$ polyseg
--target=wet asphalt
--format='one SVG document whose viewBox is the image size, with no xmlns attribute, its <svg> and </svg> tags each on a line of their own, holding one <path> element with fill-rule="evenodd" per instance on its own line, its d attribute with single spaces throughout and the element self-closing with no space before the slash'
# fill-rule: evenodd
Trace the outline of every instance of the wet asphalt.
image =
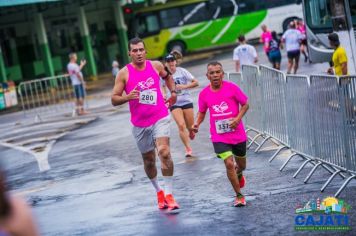
<svg viewBox="0 0 356 236">
<path fill-rule="evenodd" d="M 85 122 L 58 139 L 50 151 L 48 161 L 50 166 L 50 170 L 40 172 L 35 157 L 16 149 L 0 146 L 1 161 L 6 171 L 11 193 L 24 196 L 33 209 L 33 213 L 43 235 L 309 235 L 356 235 L 356 181 L 352 181 L 340 196 L 352 207 L 348 214 L 352 230 L 345 232 L 298 232 L 294 230 L 295 212 L 296 206 L 316 198 L 323 198 L 334 195 L 343 182 L 338 176 L 322 194 L 320 189 L 330 175 L 326 170 L 319 168 L 306 185 L 302 182 L 313 166 L 307 165 L 296 178 L 291 177 L 304 161 L 297 157 L 291 161 L 283 171 L 278 171 L 291 152 L 285 151 L 270 163 L 268 159 L 272 156 L 278 146 L 270 142 L 258 153 L 254 153 L 255 145 L 247 152 L 246 186 L 243 191 L 247 198 L 247 206 L 242 208 L 232 207 L 234 193 L 226 175 L 224 164 L 215 157 L 209 137 L 208 118 L 204 123 L 195 140 L 192 142 L 194 157 L 188 159 L 184 157 L 184 148 L 179 138 L 175 122 L 171 122 L 171 152 L 175 165 L 174 194 L 181 207 L 179 214 L 172 214 L 157 209 L 155 191 L 144 174 L 142 160 L 131 133 L 130 116 L 126 104 L 112 110 L 110 104 L 110 88 L 90 101 L 92 122 Z M 202 86 L 208 85 L 204 75 L 207 61 L 216 59 L 222 61 L 226 71 L 232 71 L 234 66 L 228 53 L 222 53 L 206 59 L 184 64 L 199 80 L 201 87 L 191 92 L 195 98 Z M 32 124 L 31 116 L 24 118 L 21 113 L 0 116 L 2 130 L 11 137 L 12 132 L 27 131 Z M 72 125 L 79 122 L 73 120 L 65 112 L 48 117 L 48 123 L 38 125 L 38 131 L 48 126 L 52 130 L 63 130 L 63 119 L 72 120 Z M 302 63 L 301 74 L 324 70 L 324 65 L 311 65 Z M 267 64 L 263 54 L 259 48 L 261 63 Z M 158 169 L 161 164 L 157 162 Z"/>
</svg>

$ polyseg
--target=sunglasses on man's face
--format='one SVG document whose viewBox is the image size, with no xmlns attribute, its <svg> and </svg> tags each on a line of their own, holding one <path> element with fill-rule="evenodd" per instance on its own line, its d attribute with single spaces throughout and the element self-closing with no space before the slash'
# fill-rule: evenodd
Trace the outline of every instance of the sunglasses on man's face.
<svg viewBox="0 0 356 236">
<path fill-rule="evenodd" d="M 167 59 L 166 62 L 173 62 L 175 60 L 173 59 Z"/>
</svg>

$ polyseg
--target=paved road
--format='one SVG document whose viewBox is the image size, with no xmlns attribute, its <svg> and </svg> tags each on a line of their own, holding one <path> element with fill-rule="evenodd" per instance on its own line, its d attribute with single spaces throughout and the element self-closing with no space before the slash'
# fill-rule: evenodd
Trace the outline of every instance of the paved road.
<svg viewBox="0 0 356 236">
<path fill-rule="evenodd" d="M 195 158 L 185 159 L 183 146 L 180 141 L 175 123 L 171 123 L 172 135 L 171 144 L 172 154 L 175 164 L 175 195 L 182 208 L 179 214 L 173 215 L 159 211 L 156 207 L 155 193 L 143 170 L 142 160 L 133 140 L 129 123 L 129 114 L 127 106 L 122 106 L 114 110 L 108 109 L 110 100 L 108 89 L 100 99 L 90 101 L 98 110 L 92 114 L 95 120 L 72 131 L 57 141 L 49 155 L 50 171 L 39 172 L 36 161 L 31 155 L 16 150 L 0 147 L 1 158 L 6 167 L 9 182 L 13 193 L 23 195 L 33 207 L 34 213 L 43 235 L 278 235 L 291 235 L 298 234 L 294 229 L 295 207 L 314 198 L 323 198 L 334 194 L 342 182 L 339 177 L 322 193 L 318 190 L 330 175 L 322 168 L 314 174 L 308 184 L 303 184 L 303 180 L 312 167 L 306 167 L 296 179 L 291 177 L 303 161 L 295 158 L 282 173 L 278 170 L 288 156 L 288 151 L 276 158 L 271 164 L 267 161 L 277 147 L 270 143 L 258 154 L 248 150 L 248 166 L 246 171 L 247 185 L 244 190 L 249 204 L 243 208 L 232 208 L 233 192 L 227 179 L 223 163 L 215 157 L 209 138 L 207 120 L 203 125 L 196 139 L 193 143 Z M 205 75 L 207 61 L 218 60 L 224 64 L 226 71 L 233 71 L 233 64 L 230 59 L 230 53 L 224 53 L 208 59 L 184 64 L 198 79 L 202 87 L 208 84 Z M 347 187 L 340 197 L 344 198 L 346 202 L 355 208 L 356 180 Z M 325 65 L 302 64 L 301 72 L 307 74 L 312 71 L 323 71 Z M 349 215 L 350 223 L 354 230 L 344 233 L 336 233 L 342 235 L 355 235 L 356 227 L 356 210 L 351 209 Z M 267 64 L 260 48 L 261 63 Z M 196 96 L 200 89 L 195 89 L 192 94 Z M 9 117 L 0 117 L 10 122 Z"/>
</svg>

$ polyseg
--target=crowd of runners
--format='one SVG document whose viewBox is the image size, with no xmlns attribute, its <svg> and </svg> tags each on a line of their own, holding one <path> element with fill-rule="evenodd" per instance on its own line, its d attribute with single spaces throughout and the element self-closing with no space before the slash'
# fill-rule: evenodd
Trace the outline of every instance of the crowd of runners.
<svg viewBox="0 0 356 236">
<path fill-rule="evenodd" d="M 260 43 L 262 43 L 265 54 L 273 68 L 280 70 L 282 55 L 281 50 L 286 49 L 288 61 L 287 71 L 288 75 L 292 73 L 296 74 L 299 66 L 300 55 L 303 54 L 304 58 L 304 62 L 308 62 L 306 30 L 303 20 L 290 21 L 288 28 L 284 33 L 280 39 L 275 31 L 270 31 L 265 24 L 261 26 L 262 32 L 260 38 Z M 251 45 L 247 44 L 244 35 L 240 35 L 238 38 L 238 46 L 234 49 L 233 56 L 236 66 L 236 71 L 239 72 L 241 65 L 252 65 L 258 63 L 258 56 L 255 48 Z"/>
</svg>

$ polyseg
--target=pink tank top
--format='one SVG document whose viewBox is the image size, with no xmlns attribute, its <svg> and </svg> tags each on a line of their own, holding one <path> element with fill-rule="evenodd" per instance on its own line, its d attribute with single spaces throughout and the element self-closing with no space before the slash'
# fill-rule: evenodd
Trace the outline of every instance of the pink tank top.
<svg viewBox="0 0 356 236">
<path fill-rule="evenodd" d="M 160 77 L 154 69 L 150 60 L 146 60 L 146 65 L 144 70 L 140 71 L 134 68 L 132 64 L 127 64 L 128 72 L 128 80 L 126 84 L 125 89 L 126 94 L 129 94 L 136 86 L 136 90 L 140 91 L 139 99 L 131 100 L 129 102 L 129 106 L 131 114 L 131 121 L 134 126 L 139 127 L 148 127 L 154 124 L 159 120 L 169 115 L 168 110 L 165 104 L 160 88 Z"/>
</svg>

